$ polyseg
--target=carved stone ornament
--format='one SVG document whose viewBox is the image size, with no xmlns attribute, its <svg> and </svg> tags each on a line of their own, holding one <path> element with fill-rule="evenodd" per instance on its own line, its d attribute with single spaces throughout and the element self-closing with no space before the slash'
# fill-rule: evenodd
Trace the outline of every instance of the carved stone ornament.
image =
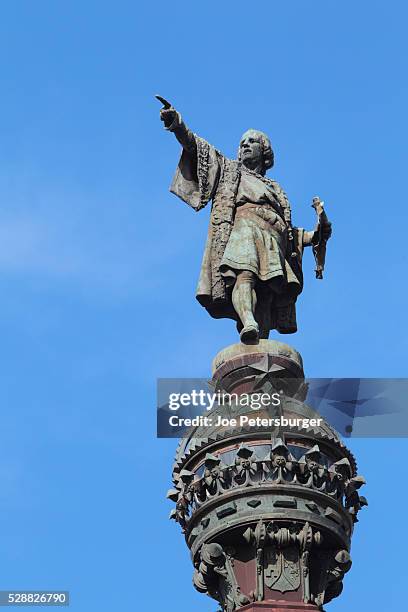
<svg viewBox="0 0 408 612">
<path fill-rule="evenodd" d="M 225 612 L 232 612 L 236 609 L 250 603 L 250 599 L 246 596 L 242 594 L 234 573 L 232 556 L 226 552 L 220 544 L 217 543 L 203 544 L 198 557 L 197 566 L 193 578 L 193 583 L 196 589 L 211 596 L 215 599 L 220 602 Z"/>
<path fill-rule="evenodd" d="M 171 517 L 181 524 L 183 530 L 196 511 L 215 497 L 219 497 L 240 488 L 255 487 L 261 489 L 269 484 L 285 486 L 294 485 L 322 493 L 337 501 L 350 516 L 353 522 L 357 522 L 357 515 L 361 508 L 367 504 L 366 498 L 359 495 L 358 489 L 366 483 L 363 477 L 352 475 L 351 466 L 347 458 L 335 463 L 329 468 L 323 465 L 319 446 L 315 445 L 298 460 L 294 459 L 289 450 L 280 438 L 271 445 L 269 454 L 262 460 L 256 457 L 254 451 L 255 447 L 241 445 L 236 452 L 233 465 L 225 465 L 217 455 L 208 453 L 205 458 L 203 475 L 200 477 L 189 471 L 183 469 L 175 484 L 175 488 L 169 491 L 168 497 L 176 503 L 176 511 Z"/>
</svg>

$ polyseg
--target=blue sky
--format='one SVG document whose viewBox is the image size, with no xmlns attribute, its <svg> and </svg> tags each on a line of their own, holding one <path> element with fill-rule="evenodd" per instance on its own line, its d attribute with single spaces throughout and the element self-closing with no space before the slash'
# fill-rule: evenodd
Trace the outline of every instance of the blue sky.
<svg viewBox="0 0 408 612">
<path fill-rule="evenodd" d="M 69 589 L 75 612 L 148 609 L 215 611 L 215 604 L 192 589 L 190 560 L 177 527 L 166 520 L 170 509 L 165 499 L 175 441 L 155 439 L 155 381 L 158 376 L 207 377 L 214 353 L 237 339 L 232 321 L 212 321 L 193 298 L 210 211 L 196 215 L 167 191 L 180 151 L 172 136 L 161 129 L 155 92 L 171 100 L 191 127 L 228 155 L 234 156 L 241 133 L 251 126 L 269 133 L 277 160 L 272 174 L 288 192 L 296 225 L 312 228 L 315 220 L 310 198 L 319 193 L 334 224 L 324 282 L 315 281 L 311 253 L 306 253 L 304 293 L 299 301 L 299 333 L 286 339 L 302 353 L 308 376 L 406 377 L 406 167 L 407 163 L 406 2 L 346 1 L 177 2 L 15 1 L 3 4 L 0 15 L 0 315 L 1 411 L 0 479 L 1 558 L 0 589 Z M 350 444 L 369 483 L 365 491 L 371 505 L 362 513 L 353 542 L 354 567 L 345 580 L 345 592 L 328 610 L 379 610 L 401 603 L 403 588 L 403 531 L 397 518 L 408 498 L 399 478 L 407 451 L 407 440 L 352 440 Z"/>
</svg>

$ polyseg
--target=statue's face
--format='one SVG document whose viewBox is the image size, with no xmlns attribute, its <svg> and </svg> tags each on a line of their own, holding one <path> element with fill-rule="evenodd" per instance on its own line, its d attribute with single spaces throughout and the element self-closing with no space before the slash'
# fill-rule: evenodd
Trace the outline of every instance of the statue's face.
<svg viewBox="0 0 408 612">
<path fill-rule="evenodd" d="M 242 137 L 240 143 L 240 157 L 243 163 L 250 168 L 258 167 L 263 165 L 263 146 L 259 135 L 254 130 L 248 130 Z"/>
</svg>

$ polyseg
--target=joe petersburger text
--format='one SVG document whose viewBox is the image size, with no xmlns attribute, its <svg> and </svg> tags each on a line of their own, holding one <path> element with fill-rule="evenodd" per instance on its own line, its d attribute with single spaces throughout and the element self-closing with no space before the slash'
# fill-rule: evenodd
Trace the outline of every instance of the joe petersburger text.
<svg viewBox="0 0 408 612">
<path fill-rule="evenodd" d="M 209 411 L 216 406 L 227 406 L 231 408 L 246 407 L 256 411 L 269 406 L 280 406 L 282 396 L 278 393 L 269 394 L 265 393 L 238 394 L 220 393 L 208 393 L 203 390 L 194 390 L 187 393 L 170 393 L 168 406 L 171 411 L 176 411 L 183 407 L 198 407 Z M 235 417 L 219 415 L 200 415 L 192 417 L 182 417 L 178 415 L 169 416 L 169 424 L 173 427 L 207 427 L 211 426 L 234 427 L 238 426 L 261 427 L 295 427 L 306 428 L 319 426 L 322 422 L 322 418 L 292 418 L 284 416 L 265 417 L 244 415 Z"/>
<path fill-rule="evenodd" d="M 208 427 L 212 426 L 233 427 L 237 426 L 260 427 L 295 427 L 307 429 L 311 427 L 321 426 L 322 418 L 291 418 L 282 416 L 269 418 L 261 417 L 251 417 L 247 415 L 241 415 L 238 417 L 224 417 L 220 415 L 216 417 L 202 416 L 202 415 L 191 418 L 180 417 L 176 415 L 172 415 L 169 419 L 170 426 L 175 427 Z"/>
</svg>

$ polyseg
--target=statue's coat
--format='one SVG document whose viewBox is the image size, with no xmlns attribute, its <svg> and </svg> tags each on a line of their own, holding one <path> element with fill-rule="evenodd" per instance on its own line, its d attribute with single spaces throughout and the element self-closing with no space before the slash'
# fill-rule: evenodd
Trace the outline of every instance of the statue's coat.
<svg viewBox="0 0 408 612">
<path fill-rule="evenodd" d="M 204 140 L 195 136 L 197 154 L 183 150 L 170 190 L 195 210 L 199 211 L 212 199 L 212 207 L 207 239 L 196 294 L 198 301 L 206 308 L 210 315 L 216 318 L 226 317 L 239 320 L 231 302 L 231 288 L 226 281 L 229 273 L 222 269 L 234 265 L 220 266 L 232 232 L 237 208 L 236 203 L 237 195 L 243 171 L 247 172 L 238 161 L 226 158 Z M 262 319 L 267 319 L 267 327 L 271 329 L 275 328 L 281 333 L 292 333 L 297 330 L 295 302 L 303 287 L 302 263 L 303 245 L 303 229 L 290 227 L 290 206 L 285 194 L 276 182 L 256 175 L 273 191 L 277 202 L 283 213 L 284 222 L 293 234 L 292 253 L 289 247 L 289 242 L 285 241 L 285 251 L 282 258 L 283 264 L 268 276 L 281 274 L 284 278 L 284 287 L 276 297 L 274 302 L 268 313 L 261 313 Z M 262 310 L 262 300 L 258 300 L 258 310 Z M 263 223 L 261 218 L 257 217 L 259 226 Z M 259 285 L 265 284 L 259 278 Z"/>
</svg>

